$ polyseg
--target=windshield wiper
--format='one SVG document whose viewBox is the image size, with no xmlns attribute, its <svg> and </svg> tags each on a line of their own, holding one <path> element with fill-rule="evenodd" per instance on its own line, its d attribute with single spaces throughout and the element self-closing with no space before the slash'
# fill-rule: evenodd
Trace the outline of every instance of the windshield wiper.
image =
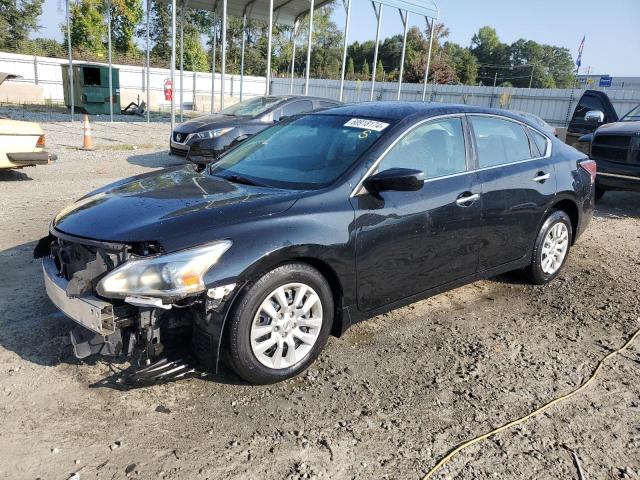
<svg viewBox="0 0 640 480">
<path fill-rule="evenodd" d="M 227 176 L 217 175 L 218 176 L 230 182 L 235 183 L 248 185 L 255 186 L 265 186 L 259 183 L 258 183 L 253 180 L 243 176 L 235 174 Z"/>
</svg>

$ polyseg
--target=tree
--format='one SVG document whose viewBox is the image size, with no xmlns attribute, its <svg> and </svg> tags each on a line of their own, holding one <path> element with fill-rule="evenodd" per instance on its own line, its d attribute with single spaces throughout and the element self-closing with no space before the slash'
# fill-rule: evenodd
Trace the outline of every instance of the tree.
<svg viewBox="0 0 640 480">
<path fill-rule="evenodd" d="M 377 64 L 376 71 L 376 81 L 383 81 L 385 77 L 385 72 L 382 61 L 380 60 L 379 59 Z"/>
<path fill-rule="evenodd" d="M 150 19 L 150 39 L 153 44 L 150 54 L 156 61 L 162 64 L 169 64 L 171 56 L 171 14 L 169 5 L 155 0 L 151 2 Z"/>
<path fill-rule="evenodd" d="M 365 59 L 362 67 L 361 74 L 362 79 L 365 80 L 370 79 L 371 76 L 370 69 L 369 65 L 366 59 Z"/>
<path fill-rule="evenodd" d="M 354 62 L 352 57 L 348 57 L 348 60 L 346 70 L 346 78 L 349 80 L 353 80 L 355 77 L 355 71 Z"/>
<path fill-rule="evenodd" d="M 448 57 L 455 71 L 458 82 L 466 85 L 472 85 L 476 84 L 476 80 L 478 73 L 478 62 L 476 58 L 469 49 L 452 42 L 446 42 L 443 47 L 444 54 Z"/>
<path fill-rule="evenodd" d="M 500 41 L 495 29 L 486 26 L 481 28 L 478 33 L 473 36 L 472 41 L 471 52 L 476 58 L 479 64 L 478 73 L 478 77 L 484 84 L 492 84 L 494 77 L 497 73 L 499 78 L 506 73 L 502 67 L 510 65 L 509 58 L 509 46 Z"/>
<path fill-rule="evenodd" d="M 104 6 L 102 0 L 83 0 L 79 2 L 71 5 L 71 43 L 73 48 L 82 52 L 86 52 L 100 59 L 106 58 L 107 48 L 106 50 L 105 41 L 107 33 L 107 26 L 103 16 Z M 68 42 L 66 24 L 62 24 L 61 29 L 65 35 L 65 46 Z"/>
<path fill-rule="evenodd" d="M 141 53 L 135 43 L 134 38 L 137 26 L 143 18 L 142 0 L 111 0 L 111 10 L 112 42 L 113 49 L 118 53 L 129 56 L 139 56 Z"/>
<path fill-rule="evenodd" d="M 23 42 L 27 41 L 30 33 L 38 30 L 38 18 L 42 12 L 43 0 L 0 0 L 0 48 L 5 48 L 18 46 Z"/>
</svg>

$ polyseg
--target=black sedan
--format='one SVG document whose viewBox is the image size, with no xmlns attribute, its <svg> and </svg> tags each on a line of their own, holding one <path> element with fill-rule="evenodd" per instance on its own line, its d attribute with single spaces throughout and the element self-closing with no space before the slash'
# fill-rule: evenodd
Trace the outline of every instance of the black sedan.
<svg viewBox="0 0 640 480">
<path fill-rule="evenodd" d="M 215 371 L 222 351 L 235 371 L 248 382 L 269 383 L 299 374 L 315 360 L 331 334 L 339 336 L 358 321 L 476 280 L 523 268 L 529 281 L 542 285 L 556 278 L 567 261 L 569 250 L 588 225 L 592 213 L 596 163 L 519 116 L 490 109 L 416 103 L 369 103 L 330 109 L 281 122 L 233 148 L 205 170 L 191 165 L 139 175 L 96 190 L 63 210 L 53 220 L 49 236 L 41 240 L 35 253 L 42 258 L 46 290 L 54 304 L 79 324 L 72 340 L 78 357 L 96 353 L 137 355 L 144 361 L 162 355 L 164 342 L 177 331 L 188 332 L 187 345 L 206 367 Z M 163 363 L 146 371 L 162 371 Z"/>
<path fill-rule="evenodd" d="M 171 134 L 170 143 L 170 153 L 176 155 L 185 157 L 195 163 L 208 163 L 216 159 L 225 151 L 236 144 L 274 124 L 289 117 L 319 109 L 334 107 L 342 103 L 337 101 L 323 98 L 300 96 L 265 96 L 250 99 L 230 106 L 223 110 L 220 115 L 210 115 L 194 118 L 178 125 Z"/>
</svg>

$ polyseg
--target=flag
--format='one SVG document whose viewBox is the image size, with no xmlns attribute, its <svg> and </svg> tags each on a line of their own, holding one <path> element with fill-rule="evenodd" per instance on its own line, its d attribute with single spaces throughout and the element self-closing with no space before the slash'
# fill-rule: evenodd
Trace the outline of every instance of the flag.
<svg viewBox="0 0 640 480">
<path fill-rule="evenodd" d="M 581 65 L 581 61 L 586 37 L 586 35 L 584 35 L 578 49 L 578 55 L 576 60 L 576 64 L 578 70 L 579 69 Z"/>
</svg>

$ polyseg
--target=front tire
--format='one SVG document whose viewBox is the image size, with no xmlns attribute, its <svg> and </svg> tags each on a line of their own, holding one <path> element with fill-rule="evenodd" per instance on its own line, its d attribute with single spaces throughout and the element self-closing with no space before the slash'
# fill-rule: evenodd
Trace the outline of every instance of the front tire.
<svg viewBox="0 0 640 480">
<path fill-rule="evenodd" d="M 557 277 L 567 260 L 572 240 L 572 226 L 569 216 L 563 210 L 554 210 L 548 216 L 539 231 L 535 242 L 530 266 L 526 270 L 526 274 L 529 281 L 534 284 L 540 285 L 548 283 Z"/>
<path fill-rule="evenodd" d="M 228 323 L 227 346 L 230 364 L 236 373 L 250 383 L 265 384 L 281 381 L 297 375 L 306 369 L 317 357 L 326 343 L 331 329 L 334 311 L 333 297 L 328 283 L 319 271 L 309 265 L 301 263 L 293 263 L 280 266 L 266 273 L 246 290 L 231 313 Z"/>
</svg>

